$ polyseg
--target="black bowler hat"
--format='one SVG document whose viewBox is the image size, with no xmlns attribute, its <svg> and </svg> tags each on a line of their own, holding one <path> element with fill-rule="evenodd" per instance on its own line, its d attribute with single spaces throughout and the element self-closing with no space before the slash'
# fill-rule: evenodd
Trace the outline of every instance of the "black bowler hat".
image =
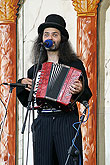
<svg viewBox="0 0 110 165">
<path fill-rule="evenodd" d="M 47 16 L 44 23 L 41 24 L 38 28 L 38 33 L 39 33 L 43 32 L 45 28 L 52 27 L 58 29 L 61 33 L 63 35 L 67 38 L 68 41 L 69 36 L 68 31 L 64 28 L 66 28 L 66 23 L 63 17 L 59 15 L 55 14 L 51 14 Z"/>
</svg>

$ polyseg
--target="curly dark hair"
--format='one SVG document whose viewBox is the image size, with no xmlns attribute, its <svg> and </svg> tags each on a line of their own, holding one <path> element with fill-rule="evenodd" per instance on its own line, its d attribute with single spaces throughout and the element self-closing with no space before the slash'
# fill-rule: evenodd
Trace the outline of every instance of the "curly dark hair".
<svg viewBox="0 0 110 165">
<path fill-rule="evenodd" d="M 73 50 L 70 42 L 68 41 L 67 41 L 66 37 L 61 34 L 61 42 L 59 48 L 59 62 L 60 60 L 63 64 L 67 65 L 69 64 L 73 61 L 77 60 L 78 58 L 78 57 L 74 51 Z M 35 40 L 32 50 L 32 62 L 35 64 L 39 63 L 38 62 L 39 57 L 40 53 L 40 49 L 41 47 L 40 42 L 41 44 L 42 40 L 43 33 L 42 33 L 40 34 L 39 34 L 37 38 Z M 47 56 L 47 49 L 46 51 L 45 47 L 42 53 L 41 61 L 42 63 L 47 61 L 48 57 Z"/>
</svg>

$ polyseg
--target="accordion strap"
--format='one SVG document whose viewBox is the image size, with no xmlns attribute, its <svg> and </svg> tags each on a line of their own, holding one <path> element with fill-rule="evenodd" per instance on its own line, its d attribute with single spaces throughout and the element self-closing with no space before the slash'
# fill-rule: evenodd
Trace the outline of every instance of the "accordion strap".
<svg viewBox="0 0 110 165">
<path fill-rule="evenodd" d="M 70 108 L 73 109 L 74 107 L 75 102 L 76 104 L 76 100 L 77 102 L 79 98 L 80 98 L 84 91 L 85 85 L 84 86 L 85 82 L 84 84 L 85 79 L 84 81 L 84 76 L 82 76 L 82 83 L 83 87 L 81 88 L 83 88 L 79 95 L 76 97 L 73 103 L 71 103 Z"/>
</svg>

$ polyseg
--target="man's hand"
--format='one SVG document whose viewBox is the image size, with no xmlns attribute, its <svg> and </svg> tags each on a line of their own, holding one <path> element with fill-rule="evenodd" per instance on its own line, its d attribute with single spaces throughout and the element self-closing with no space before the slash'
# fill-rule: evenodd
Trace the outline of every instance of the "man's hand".
<svg viewBox="0 0 110 165">
<path fill-rule="evenodd" d="M 29 87 L 25 88 L 26 90 L 30 91 L 30 90 L 32 86 L 32 79 L 27 78 L 23 78 L 25 79 L 22 79 L 21 84 L 27 84 L 28 86 Z"/>
<path fill-rule="evenodd" d="M 70 86 L 70 90 L 71 94 L 77 94 L 81 92 L 83 88 L 82 82 L 79 80 L 75 80 L 73 84 Z"/>
</svg>

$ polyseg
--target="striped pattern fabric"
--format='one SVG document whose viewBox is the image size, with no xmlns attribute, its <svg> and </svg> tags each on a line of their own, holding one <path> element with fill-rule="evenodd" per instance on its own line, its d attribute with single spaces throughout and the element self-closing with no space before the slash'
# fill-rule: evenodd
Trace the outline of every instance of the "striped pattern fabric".
<svg viewBox="0 0 110 165">
<path fill-rule="evenodd" d="M 74 138 L 76 132 L 74 128 L 72 126 L 73 123 L 78 121 L 78 116 L 74 114 L 76 113 L 70 112 L 66 112 L 68 113 L 63 112 L 59 112 L 57 113 L 51 113 L 47 114 L 43 113 L 38 115 L 37 119 L 35 119 L 34 123 L 32 126 L 32 129 L 34 124 L 35 133 L 35 154 L 34 165 L 65 165 L 66 160 L 68 155 L 68 150 L 72 143 L 72 139 Z M 75 144 L 81 152 L 82 148 L 81 135 L 80 133 L 79 136 L 78 136 Z M 71 155 L 70 158 L 68 162 L 68 165 L 79 165 L 79 163 L 75 164 Z"/>
</svg>

